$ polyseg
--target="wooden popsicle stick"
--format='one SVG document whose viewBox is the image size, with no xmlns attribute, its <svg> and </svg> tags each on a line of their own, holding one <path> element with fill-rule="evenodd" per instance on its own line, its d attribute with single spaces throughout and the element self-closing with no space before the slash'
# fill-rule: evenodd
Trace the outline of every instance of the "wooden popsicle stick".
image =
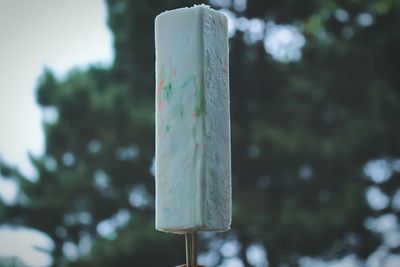
<svg viewBox="0 0 400 267">
<path fill-rule="evenodd" d="M 185 239 L 186 259 L 186 263 L 187 267 L 197 267 L 197 233 L 195 232 L 190 232 L 185 234 Z"/>
<path fill-rule="evenodd" d="M 196 232 L 190 232 L 185 234 L 185 240 L 186 260 L 186 265 L 189 267 L 197 267 L 197 253 Z"/>
<path fill-rule="evenodd" d="M 186 265 L 188 265 L 190 267 L 192 260 L 192 250 L 191 235 L 190 233 L 186 233 L 185 236 L 185 245 L 186 261 Z"/>
<path fill-rule="evenodd" d="M 192 260 L 191 265 L 192 263 L 193 267 L 197 267 L 197 233 L 195 232 L 191 234 L 191 248 Z"/>
</svg>

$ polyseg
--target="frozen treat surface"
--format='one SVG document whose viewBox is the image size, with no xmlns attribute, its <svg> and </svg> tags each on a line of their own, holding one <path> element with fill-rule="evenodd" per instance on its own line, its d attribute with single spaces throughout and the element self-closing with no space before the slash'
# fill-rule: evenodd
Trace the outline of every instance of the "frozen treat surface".
<svg viewBox="0 0 400 267">
<path fill-rule="evenodd" d="M 189 8 L 183 8 L 165 12 L 156 17 L 155 24 L 156 54 L 156 198 L 156 228 L 162 231 L 178 233 L 184 233 L 192 231 L 225 231 L 230 228 L 231 216 L 231 170 L 229 92 L 229 75 L 227 21 L 226 16 L 206 6 L 202 5 Z"/>
</svg>

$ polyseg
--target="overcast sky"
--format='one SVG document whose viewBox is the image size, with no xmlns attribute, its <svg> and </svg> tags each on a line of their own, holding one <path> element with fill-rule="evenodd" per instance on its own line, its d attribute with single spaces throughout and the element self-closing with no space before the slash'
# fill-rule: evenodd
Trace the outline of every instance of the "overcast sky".
<svg viewBox="0 0 400 267">
<path fill-rule="evenodd" d="M 29 163 L 27 156 L 28 151 L 36 155 L 41 154 L 43 149 L 42 113 L 36 103 L 35 98 L 35 90 L 38 78 L 46 66 L 55 72 L 58 76 L 62 76 L 73 67 L 84 67 L 91 63 L 109 64 L 113 58 L 111 34 L 106 26 L 106 14 L 105 5 L 102 0 L 87 0 L 83 1 L 75 0 L 64 1 L 58 0 L 38 0 L 34 1 L 12 0 L 0 0 L 0 123 L 1 127 L 0 136 L 0 157 L 6 162 L 18 165 L 24 173 L 31 177 L 35 174 Z M 8 196 L 10 193 L 2 193 Z"/>
</svg>

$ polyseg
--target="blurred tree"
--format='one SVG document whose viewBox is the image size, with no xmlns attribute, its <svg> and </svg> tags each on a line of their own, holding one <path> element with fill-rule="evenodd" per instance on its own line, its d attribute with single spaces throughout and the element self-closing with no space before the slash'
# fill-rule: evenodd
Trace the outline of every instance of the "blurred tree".
<svg viewBox="0 0 400 267">
<path fill-rule="evenodd" d="M 16 257 L 10 258 L 8 258 L 0 257 L 0 267 L 26 267 L 26 265 L 17 258 Z"/>
<path fill-rule="evenodd" d="M 214 1 L 210 4 L 225 7 L 243 22 L 270 22 L 267 27 L 275 25 L 294 25 L 301 30 L 306 40 L 301 59 L 281 62 L 265 52 L 264 36 L 252 41 L 250 28 L 240 27 L 232 37 L 230 58 L 234 209 L 232 231 L 214 236 L 203 236 L 201 246 L 203 252 L 213 249 L 217 254 L 216 264 L 223 261 L 223 256 L 210 239 L 239 240 L 240 248 L 239 256 L 246 267 L 251 265 L 245 254 L 254 243 L 266 248 L 269 266 L 274 267 L 285 263 L 296 267 L 301 256 L 314 256 L 331 259 L 354 253 L 362 260 L 383 244 L 382 237 L 365 227 L 365 219 L 391 213 L 399 215 L 399 206 L 391 202 L 381 207 L 369 207 L 364 193 L 373 188 L 392 198 L 400 187 L 400 167 L 391 164 L 400 158 L 400 96 L 398 71 L 400 67 L 400 36 L 398 32 L 400 2 L 393 0 L 365 1 Z M 4 163 L 1 167 L 2 176 L 18 180 L 21 193 L 15 205 L 0 204 L 0 221 L 37 228 L 54 239 L 54 266 L 173 266 L 184 261 L 183 240 L 179 237 L 154 231 L 154 183 L 152 173 L 154 150 L 154 56 L 153 19 L 161 11 L 178 7 L 182 4 L 175 0 L 128 1 L 124 0 L 108 0 L 109 24 L 114 34 L 115 62 L 111 68 L 92 67 L 85 71 L 74 70 L 64 80 L 57 80 L 48 69 L 42 76 L 37 95 L 39 105 L 58 114 L 56 122 L 45 123 L 46 149 L 44 156 L 31 159 L 38 173 L 37 181 L 32 182 Z M 390 167 L 390 177 L 381 182 L 369 178 L 364 166 L 382 159 Z M 82 254 L 76 259 L 71 258 L 71 250 L 78 249 Z M 392 244 L 389 249 L 398 253 L 400 244 Z M 191 6 L 196 1 L 185 1 L 185 5 Z"/>
</svg>

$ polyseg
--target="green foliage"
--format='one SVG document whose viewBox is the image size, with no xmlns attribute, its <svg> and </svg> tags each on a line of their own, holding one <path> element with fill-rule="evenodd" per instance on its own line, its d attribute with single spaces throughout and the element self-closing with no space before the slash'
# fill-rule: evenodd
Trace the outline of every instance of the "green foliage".
<svg viewBox="0 0 400 267">
<path fill-rule="evenodd" d="M 139 214 L 125 229 L 119 231 L 118 235 L 111 240 L 99 240 L 93 247 L 90 255 L 70 264 L 70 266 L 75 267 L 104 266 L 129 266 L 140 263 L 147 266 L 175 266 L 177 261 L 184 262 L 184 246 L 183 241 L 179 236 L 169 235 L 161 235 L 154 230 L 154 222 L 149 220 L 149 218 L 144 217 Z"/>
<path fill-rule="evenodd" d="M 243 31 L 238 31 L 230 41 L 230 64 L 234 215 L 232 229 L 229 233 L 215 235 L 214 239 L 237 239 L 241 245 L 240 257 L 246 266 L 251 266 L 246 257 L 246 248 L 257 242 L 267 247 L 270 266 L 274 267 L 283 262 L 295 267 L 300 256 L 317 256 L 330 259 L 353 253 L 365 260 L 383 241 L 379 236 L 364 227 L 365 218 L 399 212 L 390 206 L 380 210 L 370 209 L 365 197 L 365 191 L 370 185 L 378 186 L 391 197 L 399 187 L 399 172 L 394 172 L 388 181 L 377 185 L 362 172 L 367 161 L 378 159 L 392 160 L 400 157 L 400 96 L 398 71 L 400 67 L 399 1 L 248 1 L 245 11 L 230 10 L 239 16 L 272 20 L 279 24 L 295 24 L 302 28 L 306 41 L 301 61 L 283 64 L 272 59 L 265 51 L 261 42 L 246 45 Z M 46 140 L 45 155 L 31 159 L 40 177 L 35 183 L 25 179 L 14 169 L 2 164 L 1 175 L 17 179 L 22 191 L 17 205 L 0 207 L 0 221 L 33 227 L 47 233 L 55 241 L 54 266 L 171 266 L 184 262 L 182 237 L 154 231 L 154 179 L 150 171 L 154 155 L 154 53 L 153 20 L 158 13 L 181 6 L 178 1 L 143 1 L 109 0 L 109 25 L 114 34 L 116 59 L 110 69 L 92 67 L 86 71 L 73 70 L 64 80 L 56 79 L 48 69 L 43 75 L 38 90 L 37 98 L 40 106 L 57 110 L 59 120 L 44 125 Z M 61 250 L 65 242 L 82 243 L 85 238 L 91 240 L 92 250 L 75 260 L 68 260 Z M 126 224 L 122 223 L 109 235 L 102 235 L 97 231 L 99 223 L 116 217 L 120 211 L 130 214 Z M 366 12 L 373 16 L 373 24 L 367 27 L 357 24 L 357 15 Z M 347 11 L 350 18 L 342 23 L 333 15 L 339 8 Z M 209 251 L 210 238 L 203 235 L 201 242 L 202 251 Z"/>
<path fill-rule="evenodd" d="M 8 258 L 0 257 L 0 267 L 26 267 L 26 265 L 19 260 L 20 259 L 14 257 L 12 258 Z"/>
</svg>

